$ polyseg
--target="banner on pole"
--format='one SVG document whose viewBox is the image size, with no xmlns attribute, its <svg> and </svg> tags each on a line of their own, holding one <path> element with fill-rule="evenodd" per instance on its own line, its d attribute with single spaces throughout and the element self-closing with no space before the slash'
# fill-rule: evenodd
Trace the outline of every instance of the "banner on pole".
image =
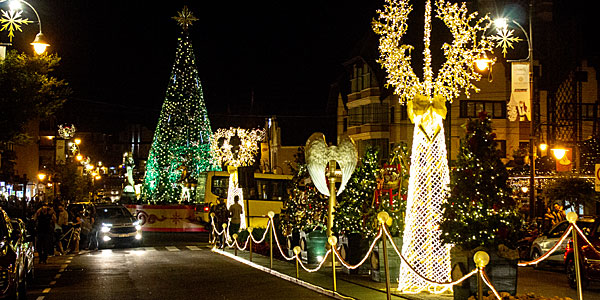
<svg viewBox="0 0 600 300">
<path fill-rule="evenodd" d="M 531 121 L 531 99 L 530 94 L 529 71 L 529 62 L 511 62 L 511 93 L 510 100 L 508 104 L 508 119 L 511 121 Z"/>
</svg>

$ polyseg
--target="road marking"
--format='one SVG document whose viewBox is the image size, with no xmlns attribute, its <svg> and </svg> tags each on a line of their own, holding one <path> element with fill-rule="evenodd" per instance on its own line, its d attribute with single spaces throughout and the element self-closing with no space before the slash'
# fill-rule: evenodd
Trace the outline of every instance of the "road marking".
<svg viewBox="0 0 600 300">
<path fill-rule="evenodd" d="M 60 269 L 59 272 L 61 272 L 61 273 L 65 271 L 65 269 Z"/>
<path fill-rule="evenodd" d="M 195 246 L 186 246 L 189 250 L 196 251 L 200 251 L 201 249 L 199 247 Z"/>
<path fill-rule="evenodd" d="M 64 262 L 68 264 L 72 262 L 71 260 L 68 260 Z"/>
<path fill-rule="evenodd" d="M 59 267 L 62 269 L 66 269 L 64 268 L 68 267 L 68 264 L 64 264 Z"/>
<path fill-rule="evenodd" d="M 43 290 L 42 293 L 46 293 L 45 294 L 50 292 L 51 290 L 51 288 L 47 288 Z"/>
<path fill-rule="evenodd" d="M 61 276 L 61 274 L 56 274 L 54 278 L 57 279 L 59 279 Z"/>
<path fill-rule="evenodd" d="M 56 281 L 52 281 L 52 283 L 51 281 L 49 285 L 55 285 L 56 283 Z"/>
<path fill-rule="evenodd" d="M 153 247 L 145 247 L 144 250 L 149 251 L 155 251 L 157 250 Z"/>
<path fill-rule="evenodd" d="M 174 246 L 166 246 L 165 248 L 169 251 L 176 252 L 174 251 L 179 251 L 181 250 Z"/>
<path fill-rule="evenodd" d="M 39 296 L 35 299 L 38 300 L 42 300 L 46 297 L 44 296 Z"/>
</svg>

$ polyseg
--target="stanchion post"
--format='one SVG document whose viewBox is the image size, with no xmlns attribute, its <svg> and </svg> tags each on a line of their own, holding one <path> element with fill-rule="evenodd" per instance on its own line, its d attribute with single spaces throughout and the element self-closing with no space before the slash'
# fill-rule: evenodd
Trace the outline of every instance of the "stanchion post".
<svg viewBox="0 0 600 300">
<path fill-rule="evenodd" d="M 299 259 L 301 259 L 297 256 L 300 254 L 301 250 L 302 249 L 298 246 L 295 246 L 293 249 L 294 255 L 295 253 L 296 275 L 296 279 L 300 278 L 299 277 Z"/>
<path fill-rule="evenodd" d="M 234 252 L 235 256 L 239 255 L 236 253 L 238 252 L 237 241 L 238 234 L 236 233 L 235 232 L 232 236 L 234 241 Z"/>
<path fill-rule="evenodd" d="M 247 230 L 249 234 L 249 261 L 252 262 L 252 245 L 253 243 L 252 238 L 252 234 L 253 228 L 252 227 L 248 227 Z"/>
<path fill-rule="evenodd" d="M 337 237 L 333 236 L 328 237 L 328 241 L 330 245 L 331 254 L 332 268 L 333 289 L 334 294 L 337 290 L 336 274 L 335 257 L 335 252 L 337 241 Z"/>
<path fill-rule="evenodd" d="M 572 231 L 572 235 L 574 255 L 575 271 L 577 289 L 578 299 L 583 300 L 582 291 L 581 280 L 579 255 L 578 238 L 578 233 L 576 228 L 575 228 L 578 217 L 577 213 L 573 212 L 569 212 L 566 216 L 566 218 L 571 224 L 573 226 Z"/>
<path fill-rule="evenodd" d="M 482 273 L 485 267 L 489 262 L 490 257 L 489 256 L 485 251 L 477 251 L 474 256 L 473 259 L 477 268 L 478 274 L 477 278 L 478 286 L 477 292 L 479 300 L 483 300 L 483 278 L 482 280 L 483 273 Z"/>
<path fill-rule="evenodd" d="M 216 239 L 214 235 L 215 235 L 214 217 L 215 216 L 214 212 L 212 212 L 210 213 L 211 223 L 211 232 L 209 235 L 209 243 L 213 245 L 216 243 Z"/>
<path fill-rule="evenodd" d="M 270 226 L 269 227 L 269 235 L 270 255 L 270 269 L 273 269 L 273 229 L 274 225 L 273 222 L 273 218 L 275 214 L 273 211 L 269 211 L 268 214 Z"/>
<path fill-rule="evenodd" d="M 227 238 L 228 234 L 227 231 L 227 227 L 228 227 L 226 223 L 223 223 L 222 226 L 223 230 L 222 239 L 222 247 L 225 251 L 226 247 Z"/>
<path fill-rule="evenodd" d="M 387 300 L 391 299 L 390 281 L 389 272 L 389 268 L 387 248 L 386 242 L 387 238 L 384 227 L 389 218 L 389 214 L 384 211 L 378 213 L 377 217 L 380 224 L 380 228 L 383 230 L 382 233 L 383 254 L 384 256 L 384 266 L 386 282 L 386 292 Z"/>
</svg>

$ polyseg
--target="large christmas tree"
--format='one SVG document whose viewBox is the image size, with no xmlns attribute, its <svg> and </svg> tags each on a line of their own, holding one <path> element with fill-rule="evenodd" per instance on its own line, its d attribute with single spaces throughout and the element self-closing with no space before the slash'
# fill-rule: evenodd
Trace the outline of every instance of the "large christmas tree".
<svg viewBox="0 0 600 300">
<path fill-rule="evenodd" d="M 456 165 L 456 169 L 452 171 L 448 201 L 442 205 L 443 210 L 443 219 L 440 225 L 442 232 L 442 241 L 459 246 L 464 250 L 470 250 L 480 247 L 495 251 L 500 244 L 515 249 L 521 222 L 517 212 L 515 200 L 511 196 L 511 190 L 507 182 L 508 174 L 500 156 L 488 113 L 482 112 L 476 120 L 469 121 L 466 125 L 467 134 L 461 146 Z"/>
<path fill-rule="evenodd" d="M 177 202 L 194 198 L 193 190 L 187 188 L 196 183 L 199 173 L 213 168 L 213 160 L 210 150 L 210 137 L 212 133 L 203 96 L 199 75 L 196 67 L 192 44 L 187 30 L 192 21 L 197 20 L 185 6 L 183 10 L 174 18 L 183 28 L 182 34 L 178 41 L 175 60 L 166 93 L 166 97 L 161 111 L 147 163 L 143 189 L 144 197 L 150 202 Z"/>
</svg>

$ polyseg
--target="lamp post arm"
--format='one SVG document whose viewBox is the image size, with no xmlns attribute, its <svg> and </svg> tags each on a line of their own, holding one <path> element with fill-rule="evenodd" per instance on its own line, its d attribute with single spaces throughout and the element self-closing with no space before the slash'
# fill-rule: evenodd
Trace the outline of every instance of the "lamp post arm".
<svg viewBox="0 0 600 300">
<path fill-rule="evenodd" d="M 31 4 L 24 0 L 15 0 L 25 4 L 34 11 L 35 14 L 38 21 L 39 30 L 40 34 L 42 32 L 41 25 L 41 20 L 37 11 Z M 0 0 L 0 3 L 8 1 L 6 0 Z"/>
<path fill-rule="evenodd" d="M 511 21 L 518 26 L 521 29 L 525 36 L 528 43 L 528 47 L 529 51 L 528 52 L 528 56 L 526 60 L 530 60 L 531 56 L 532 48 L 531 39 L 530 41 L 530 36 L 527 32 L 517 21 L 513 20 Z"/>
</svg>

